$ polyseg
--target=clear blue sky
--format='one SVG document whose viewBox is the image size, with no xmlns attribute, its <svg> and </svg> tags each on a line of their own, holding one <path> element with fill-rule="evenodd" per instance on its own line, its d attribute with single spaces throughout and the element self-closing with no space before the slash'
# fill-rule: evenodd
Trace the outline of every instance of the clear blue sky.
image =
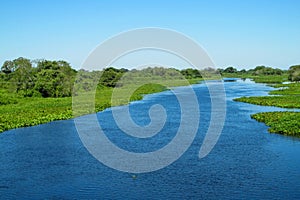
<svg viewBox="0 0 300 200">
<path fill-rule="evenodd" d="M 0 65 L 6 60 L 10 60 L 21 56 L 32 59 L 42 58 L 47 59 L 62 59 L 71 63 L 73 67 L 78 69 L 83 61 L 94 48 L 107 38 L 126 30 L 145 27 L 158 27 L 172 29 L 188 35 L 199 43 L 208 53 L 218 67 L 226 67 L 232 65 L 240 69 L 245 68 L 251 68 L 261 64 L 285 69 L 294 64 L 300 64 L 300 0 L 209 0 L 205 1 L 197 0 L 193 1 L 151 0 L 122 1 L 108 0 L 32 0 L 21 1 L 13 0 L 7 1 L 1 0 L 0 23 L 1 27 L 0 36 Z"/>
</svg>

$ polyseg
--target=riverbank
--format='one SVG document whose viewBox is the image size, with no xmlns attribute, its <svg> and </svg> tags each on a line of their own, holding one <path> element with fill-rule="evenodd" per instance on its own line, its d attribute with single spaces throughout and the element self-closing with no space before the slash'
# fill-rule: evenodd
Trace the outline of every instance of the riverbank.
<svg viewBox="0 0 300 200">
<path fill-rule="evenodd" d="M 72 97 L 58 98 L 21 97 L 17 97 L 6 94 L 5 99 L 7 99 L 6 104 L 0 105 L 0 111 L 1 115 L 0 122 L 0 133 L 12 129 L 33 126 L 53 121 L 70 119 L 74 118 L 72 107 Z M 92 112 L 99 112 L 112 106 L 123 105 L 127 104 L 132 101 L 141 100 L 145 94 L 157 93 L 166 90 L 170 87 L 182 86 L 199 82 L 204 79 L 189 79 L 188 81 L 184 79 L 175 79 L 173 80 L 162 80 L 160 84 L 147 84 L 140 87 L 136 90 L 134 90 L 134 84 L 130 87 L 121 87 L 117 88 L 105 87 L 98 87 L 96 91 L 95 100 L 95 108 Z M 114 88 L 118 94 L 124 94 L 115 105 L 111 105 L 111 98 Z M 125 94 L 132 94 L 128 99 Z M 80 114 L 87 114 L 91 112 L 89 110 L 85 113 Z"/>
<path fill-rule="evenodd" d="M 279 83 L 281 84 L 269 85 L 278 89 L 269 92 L 269 96 L 248 97 L 244 97 L 233 99 L 236 101 L 248 103 L 265 106 L 274 106 L 284 108 L 300 108 L 300 83 L 291 83 L 285 84 Z M 276 133 L 291 136 L 295 136 L 300 137 L 300 112 L 285 111 L 287 112 L 264 112 L 251 115 L 252 118 L 258 121 L 264 123 L 271 128 L 268 129 L 270 133 Z"/>
<path fill-rule="evenodd" d="M 154 172 L 138 174 L 134 180 L 131 174 L 111 169 L 94 158 L 87 150 L 76 132 L 76 127 L 73 120 L 64 120 L 26 128 L 16 129 L 0 134 L 1 158 L 0 188 L 1 195 L 13 199 L 24 198 L 24 194 L 18 191 L 26 191 L 25 198 L 46 199 L 56 198 L 67 199 L 101 199 L 105 198 L 109 199 L 126 197 L 136 199 L 146 192 L 147 197 L 158 199 L 170 198 L 193 199 L 213 199 L 225 197 L 239 199 L 248 199 L 267 198 L 272 199 L 285 198 L 288 193 L 290 198 L 296 198 L 300 195 L 299 186 L 299 174 L 300 160 L 296 158 L 300 153 L 300 143 L 298 138 L 282 137 L 275 135 L 267 134 L 267 128 L 261 123 L 250 119 L 249 113 L 259 112 L 259 106 L 234 102 L 230 99 L 239 96 L 262 94 L 269 89 L 264 85 L 239 81 L 223 83 L 227 93 L 227 103 L 226 124 L 218 141 L 208 156 L 199 161 L 199 151 L 211 122 L 211 101 L 208 88 L 204 84 L 192 86 L 200 102 L 200 120 L 197 135 L 190 147 L 177 161 L 165 168 Z M 140 126 L 149 124 L 148 112 L 152 105 L 162 105 L 166 112 L 167 116 L 164 126 L 155 136 L 145 139 L 134 138 L 124 133 L 115 121 L 114 114 L 111 109 L 97 114 L 103 132 L 112 143 L 117 147 L 129 152 L 147 153 L 162 149 L 172 142 L 181 124 L 180 104 L 175 96 L 168 92 L 164 92 L 148 96 L 141 102 L 131 104 L 131 119 Z M 178 95 L 193 95 L 183 87 L 176 90 Z M 192 120 L 186 120 L 183 125 L 188 126 L 187 130 L 194 126 Z M 88 130 L 92 131 L 98 128 L 89 125 Z M 274 109 L 263 107 L 266 112 Z M 199 180 L 205 180 L 200 185 Z"/>
<path fill-rule="evenodd" d="M 72 97 L 60 98 L 17 97 L 9 96 L 10 95 L 4 97 L 6 103 L 0 106 L 0 111 L 1 115 L 0 122 L 0 133 L 12 129 L 37 125 L 53 121 L 71 119 L 75 117 L 72 108 Z M 134 91 L 135 86 L 115 88 L 105 87 L 97 88 L 95 99 L 95 109 L 92 111 L 86 111 L 80 114 L 87 114 L 93 112 L 99 112 L 112 106 L 125 105 L 132 101 L 142 100 L 145 94 L 157 93 L 166 90 L 170 87 L 182 86 L 199 82 L 204 79 L 193 79 L 185 80 L 180 79 L 176 80 L 163 80 L 161 84 L 146 84 Z M 273 96 L 243 97 L 235 99 L 233 100 L 242 102 L 265 106 L 273 106 L 285 108 L 300 108 L 300 83 L 291 83 L 287 84 L 272 84 L 271 87 L 279 88 L 268 93 Z M 269 132 L 293 136 L 300 136 L 300 113 L 296 112 L 267 112 L 263 113 L 258 113 L 251 116 L 252 118 L 269 126 Z M 115 89 L 117 93 L 122 94 L 118 100 L 114 105 L 111 105 L 111 98 L 113 90 Z M 272 77 L 265 80 L 269 84 L 273 82 L 282 81 L 286 78 L 275 76 L 273 81 Z M 262 77 L 253 79 L 256 82 L 264 82 Z M 132 93 L 132 94 L 128 99 L 127 95 Z"/>
</svg>

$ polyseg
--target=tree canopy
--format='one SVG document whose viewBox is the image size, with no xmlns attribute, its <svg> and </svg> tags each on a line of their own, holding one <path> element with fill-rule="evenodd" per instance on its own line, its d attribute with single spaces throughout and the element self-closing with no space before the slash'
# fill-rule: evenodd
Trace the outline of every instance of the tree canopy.
<svg viewBox="0 0 300 200">
<path fill-rule="evenodd" d="M 130 70 L 124 68 L 118 69 L 111 67 L 106 68 L 101 71 L 96 71 L 74 70 L 68 62 L 62 60 L 54 61 L 42 59 L 38 60 L 31 60 L 21 57 L 13 60 L 8 60 L 3 63 L 0 74 L 0 89 L 4 89 L 25 97 L 37 96 L 40 97 L 67 97 L 72 95 L 74 83 L 81 83 L 76 90 L 76 91 L 80 90 L 89 91 L 94 88 L 94 85 L 102 87 L 120 87 L 126 81 L 132 83 L 136 80 L 143 79 L 143 77 L 154 79 L 163 78 L 172 80 L 173 79 L 195 79 L 202 78 L 202 76 L 208 77 L 218 73 L 225 74 L 232 74 L 229 76 L 234 76 L 234 74 L 247 74 L 256 76 L 265 75 L 282 75 L 286 71 L 263 66 L 258 66 L 253 69 L 247 70 L 243 69 L 239 71 L 235 68 L 231 66 L 224 69 L 220 69 L 216 70 L 212 68 L 208 68 L 201 70 L 190 68 L 179 70 L 174 68 L 154 67 L 149 67 L 139 70 L 134 69 Z M 300 65 L 290 66 L 288 72 L 290 81 L 300 81 Z"/>
<path fill-rule="evenodd" d="M 21 57 L 11 61 L 5 61 L 2 67 L 1 66 L 1 71 L 4 75 L 1 77 L 9 83 L 9 89 L 21 95 L 26 96 L 59 97 L 70 96 L 72 91 L 72 87 L 76 72 L 67 62 L 63 61 L 53 61 L 45 60 L 31 61 L 27 59 Z M 37 67 L 32 67 L 35 63 Z"/>
<path fill-rule="evenodd" d="M 222 72 L 227 73 L 237 73 L 238 71 L 236 68 L 232 67 L 228 67 Z"/>
<path fill-rule="evenodd" d="M 293 65 L 295 66 L 291 66 L 288 71 L 289 77 L 287 78 L 291 81 L 300 81 L 300 65 Z"/>
</svg>

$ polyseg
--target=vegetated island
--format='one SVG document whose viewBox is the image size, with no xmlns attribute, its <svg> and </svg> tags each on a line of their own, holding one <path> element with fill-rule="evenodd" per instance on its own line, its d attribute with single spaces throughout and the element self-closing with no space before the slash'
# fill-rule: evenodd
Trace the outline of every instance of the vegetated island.
<svg viewBox="0 0 300 200">
<path fill-rule="evenodd" d="M 271 86 L 278 89 L 268 92 L 272 96 L 242 97 L 233 100 L 243 102 L 259 105 L 266 106 L 273 106 L 285 108 L 300 108 L 300 65 L 290 66 L 289 70 L 280 72 L 278 69 L 273 69 L 268 67 L 260 66 L 256 67 L 252 72 L 246 75 L 235 70 L 230 73 L 223 73 L 224 76 L 228 76 L 246 78 L 252 78 L 255 82 L 260 83 L 266 83 Z M 264 112 L 251 115 L 252 118 L 260 122 L 264 122 L 267 126 L 271 127 L 267 130 L 272 133 L 277 133 L 290 136 L 295 136 L 300 137 L 300 112 L 285 111 L 283 112 Z M 283 84 L 283 82 L 286 82 L 289 81 L 289 83 Z"/>
</svg>

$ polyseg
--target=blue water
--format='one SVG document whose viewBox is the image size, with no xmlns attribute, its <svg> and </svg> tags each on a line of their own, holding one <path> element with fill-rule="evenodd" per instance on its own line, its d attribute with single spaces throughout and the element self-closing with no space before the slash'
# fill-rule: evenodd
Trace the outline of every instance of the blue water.
<svg viewBox="0 0 300 200">
<path fill-rule="evenodd" d="M 0 134 L 0 199 L 128 199 L 290 199 L 300 199 L 300 139 L 267 133 L 268 127 L 251 119 L 250 114 L 265 111 L 284 110 L 279 108 L 258 106 L 232 101 L 233 98 L 242 96 L 265 95 L 272 89 L 262 84 L 255 84 L 249 81 L 238 81 L 236 82 L 225 82 L 227 109 L 225 125 L 218 142 L 209 155 L 202 159 L 197 156 L 209 124 L 210 116 L 210 99 L 208 91 L 204 84 L 193 85 L 200 104 L 200 117 L 199 130 L 195 139 L 190 148 L 174 163 L 158 171 L 133 175 L 112 169 L 100 163 L 88 152 L 79 139 L 73 120 L 57 121 L 33 127 L 16 129 Z M 147 139 L 137 139 L 127 135 L 118 129 L 112 117 L 110 109 L 97 114 L 103 129 L 110 140 L 120 147 L 129 151 L 138 152 L 154 151 L 161 148 L 172 140 L 180 123 L 180 112 L 178 108 L 178 102 L 170 90 L 160 93 L 146 96 L 144 100 L 130 104 L 130 110 L 134 121 L 140 125 L 147 125 L 150 121 L 147 110 L 153 105 L 158 103 L 164 106 L 168 115 L 166 124 L 159 134 Z M 180 91 L 185 92 L 184 86 Z"/>
</svg>

